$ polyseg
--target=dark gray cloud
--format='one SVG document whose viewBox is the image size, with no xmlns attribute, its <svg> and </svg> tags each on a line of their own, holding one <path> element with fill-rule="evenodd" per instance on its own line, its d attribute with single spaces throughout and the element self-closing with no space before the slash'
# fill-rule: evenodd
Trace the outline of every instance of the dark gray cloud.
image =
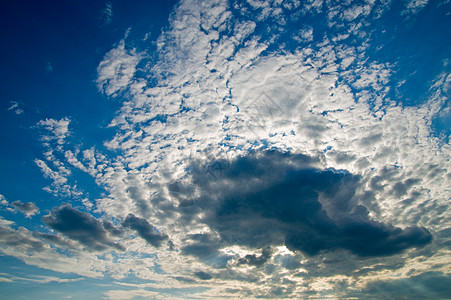
<svg viewBox="0 0 451 300">
<path fill-rule="evenodd" d="M 116 236 L 121 236 L 123 233 L 123 231 L 119 228 L 115 226 L 114 225 L 111 221 L 106 220 L 102 220 L 102 224 L 105 230 L 109 232 L 111 235 Z"/>
<path fill-rule="evenodd" d="M 167 240 L 168 236 L 164 234 L 159 233 L 154 226 L 147 222 L 145 219 L 137 217 L 130 213 L 126 218 L 122 224 L 125 227 L 135 230 L 139 235 L 141 237 L 149 243 L 155 247 L 160 247 L 163 241 Z"/>
<path fill-rule="evenodd" d="M 212 256 L 217 255 L 220 244 L 220 241 L 208 234 L 192 234 L 187 236 L 183 241 L 187 244 L 182 247 L 182 253 L 186 255 L 190 255 L 201 258 L 211 257 Z"/>
<path fill-rule="evenodd" d="M 199 272 L 195 272 L 194 275 L 198 278 L 202 280 L 208 280 L 212 278 L 213 278 L 211 274 L 201 271 L 197 271 Z"/>
<path fill-rule="evenodd" d="M 184 238 L 182 242 L 181 253 L 184 255 L 190 255 L 202 259 L 203 262 L 213 267 L 218 268 L 222 268 L 226 267 L 227 263 L 232 257 L 232 256 L 222 253 L 218 251 L 223 243 L 218 237 L 205 233 L 200 234 L 192 234 L 188 235 Z"/>
<path fill-rule="evenodd" d="M 45 223 L 53 229 L 63 234 L 69 238 L 77 241 L 86 246 L 88 250 L 95 251 L 101 251 L 113 248 L 121 251 L 125 250 L 121 245 L 116 243 L 110 239 L 107 232 L 102 225 L 102 223 L 88 213 L 82 212 L 66 204 L 64 204 L 58 208 L 54 208 L 50 214 L 42 218 L 43 222 Z"/>
<path fill-rule="evenodd" d="M 20 201 L 16 201 L 11 203 L 11 205 L 17 210 L 23 213 L 27 216 L 30 216 L 39 213 L 39 208 L 33 203 L 32 202 L 22 203 Z"/>
<path fill-rule="evenodd" d="M 205 193 L 196 202 L 195 207 L 180 207 L 186 216 L 194 218 L 202 211 L 204 217 L 200 220 L 220 235 L 219 242 L 213 243 L 202 240 L 193 240 L 183 248 L 183 253 L 198 256 L 210 256 L 215 252 L 217 245 L 241 245 L 257 249 L 265 249 L 272 245 L 286 245 L 291 251 L 299 251 L 312 256 L 327 251 L 346 249 L 361 257 L 373 257 L 390 255 L 399 253 L 408 248 L 424 246 L 433 238 L 427 229 L 415 226 L 403 229 L 369 219 L 367 208 L 359 203 L 355 193 L 360 183 L 360 177 L 345 170 L 321 169 L 312 166 L 320 159 L 295 154 L 267 151 L 236 158 L 223 173 L 223 178 L 209 179 L 202 170 L 193 165 L 191 169 Z M 249 256 L 242 259 L 242 263 L 255 264 L 263 263 L 264 257 L 260 261 L 258 257 Z M 398 188 L 399 193 L 403 194 L 403 187 L 412 183 L 404 182 Z"/>
</svg>

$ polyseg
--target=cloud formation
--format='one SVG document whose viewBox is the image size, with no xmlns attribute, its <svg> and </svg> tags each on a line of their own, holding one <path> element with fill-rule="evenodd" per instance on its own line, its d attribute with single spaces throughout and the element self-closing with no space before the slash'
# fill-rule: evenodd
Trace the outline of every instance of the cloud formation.
<svg viewBox="0 0 451 300">
<path fill-rule="evenodd" d="M 160 247 L 162 242 L 168 238 L 168 236 L 160 233 L 150 224 L 146 220 L 142 218 L 137 217 L 131 214 L 129 214 L 126 218 L 122 224 L 124 226 L 134 230 L 147 242 L 155 247 Z"/>
<path fill-rule="evenodd" d="M 22 106 L 19 102 L 15 101 L 10 101 L 10 106 L 7 110 L 9 111 L 13 111 L 16 115 L 20 115 L 24 113 L 24 111 L 22 107 L 20 106 Z"/>
<path fill-rule="evenodd" d="M 373 296 L 380 287 L 394 291 L 386 295 L 397 297 L 396 289 L 418 283 L 424 288 L 424 295 L 434 295 L 432 278 L 446 283 L 449 240 L 450 145 L 431 133 L 431 124 L 447 108 L 451 75 L 445 72 L 431 80 L 426 100 L 418 105 L 403 105 L 396 97 L 396 64 L 373 56 L 382 42 L 374 38 L 374 23 L 381 24 L 379 30 L 389 30 L 386 21 L 408 9 L 412 19 L 428 1 L 410 1 L 400 8 L 388 2 L 354 1 L 331 3 L 324 1 L 206 1 L 186 0 L 178 3 L 170 17 L 170 23 L 156 42 L 156 53 L 151 55 L 125 38 L 106 54 L 97 69 L 98 90 L 110 98 L 123 99 L 122 106 L 109 125 L 115 136 L 98 146 L 72 145 L 68 142 L 70 118 L 41 120 L 37 126 L 43 130 L 44 158 L 35 161 L 45 176 L 53 181 L 48 191 L 94 210 L 103 220 L 67 205 L 57 207 L 41 220 L 59 234 L 24 232 L 23 253 L 30 247 L 45 249 L 49 245 L 72 251 L 93 265 L 80 271 L 94 277 L 106 271 L 122 280 L 131 274 L 145 282 L 129 295 L 153 296 L 157 294 L 141 288 L 195 288 L 200 299 L 219 296 L 244 297 L 360 297 L 365 293 Z M 89 200 L 75 185 L 74 174 L 80 171 L 90 175 L 103 193 Z M 113 290 L 106 294 L 112 298 L 128 297 L 124 290 Z M 7 246 L 16 230 L 4 226 Z M 97 256 L 98 252 L 114 252 L 114 256 Z M 208 287 L 208 291 L 199 292 L 199 286 Z"/>
<path fill-rule="evenodd" d="M 15 201 L 10 204 L 14 207 L 14 208 L 23 213 L 28 217 L 39 213 L 39 209 L 35 204 L 31 202 L 23 203 L 19 201 Z"/>
<path fill-rule="evenodd" d="M 96 219 L 90 214 L 77 210 L 69 205 L 63 205 L 55 209 L 54 208 L 50 214 L 42 218 L 43 222 L 56 231 L 61 233 L 71 239 L 79 242 L 85 246 L 88 250 L 95 251 L 103 251 L 112 248 L 121 251 L 125 251 L 124 247 L 119 244 L 114 242 L 108 235 L 101 222 Z"/>
<path fill-rule="evenodd" d="M 136 67 L 141 58 L 139 54 L 134 50 L 129 50 L 125 48 L 125 43 L 123 39 L 115 49 L 110 50 L 99 65 L 97 70 L 98 74 L 97 83 L 99 89 L 109 96 L 113 96 L 128 86 L 131 81 L 136 70 Z"/>
<path fill-rule="evenodd" d="M 314 160 L 302 155 L 293 155 L 289 153 L 282 153 L 271 151 L 236 158 L 224 172 L 223 177 L 219 180 L 210 177 L 213 182 L 202 182 L 204 193 L 201 199 L 196 202 L 205 217 L 199 220 L 208 225 L 212 231 L 219 233 L 221 245 L 240 245 L 258 249 L 270 246 L 284 246 L 293 251 L 300 251 L 309 255 L 315 255 L 323 251 L 329 251 L 339 248 L 348 250 L 360 256 L 382 256 L 394 254 L 414 246 L 424 246 L 432 240 L 431 235 L 426 229 L 414 226 L 403 229 L 369 219 L 367 208 L 360 204 L 358 199 L 355 195 L 357 187 L 361 184 L 359 176 L 355 176 L 344 170 L 327 169 L 323 170 L 314 168 L 305 163 Z M 251 255 L 249 261 L 255 261 L 256 257 Z M 187 210 L 187 214 L 192 214 L 192 210 Z"/>
</svg>

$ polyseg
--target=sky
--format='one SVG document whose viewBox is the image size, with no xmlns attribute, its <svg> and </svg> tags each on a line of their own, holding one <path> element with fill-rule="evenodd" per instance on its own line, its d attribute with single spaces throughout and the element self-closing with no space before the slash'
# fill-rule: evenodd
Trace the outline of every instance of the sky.
<svg viewBox="0 0 451 300">
<path fill-rule="evenodd" d="M 0 2 L 0 60 L 0 299 L 292 299 L 451 299 L 451 222 L 449 209 L 451 197 L 451 0 L 289 0 L 73 1 L 39 1 L 21 0 Z"/>
</svg>

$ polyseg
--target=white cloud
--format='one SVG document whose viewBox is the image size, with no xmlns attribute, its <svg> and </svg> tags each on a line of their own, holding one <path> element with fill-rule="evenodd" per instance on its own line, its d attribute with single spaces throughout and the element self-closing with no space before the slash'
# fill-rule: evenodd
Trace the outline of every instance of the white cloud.
<svg viewBox="0 0 451 300">
<path fill-rule="evenodd" d="M 66 178 L 58 173 L 49 168 L 47 164 L 44 161 L 37 159 L 36 158 L 35 162 L 38 167 L 40 167 L 45 177 L 48 178 L 52 179 L 56 184 L 61 185 L 65 184 L 67 182 L 67 178 Z"/>
<path fill-rule="evenodd" d="M 4 196 L 0 194 L 0 204 L 3 205 L 7 205 L 9 204 Z"/>
<path fill-rule="evenodd" d="M 129 50 L 125 49 L 125 41 L 122 40 L 117 47 L 109 51 L 97 68 L 98 75 L 97 82 L 98 89 L 109 96 L 115 96 L 119 92 L 126 88 L 131 81 L 136 70 L 136 67 L 142 56 L 134 50 Z"/>
<path fill-rule="evenodd" d="M 69 126 L 70 122 L 69 118 L 66 117 L 60 120 L 57 120 L 49 118 L 38 122 L 37 126 L 42 128 L 46 131 L 42 136 L 42 140 L 45 142 L 56 141 L 57 144 L 60 145 L 64 144 L 66 138 L 70 135 Z"/>
<path fill-rule="evenodd" d="M 47 163 L 39 159 L 35 159 L 35 164 L 40 168 L 42 172 L 44 177 L 49 179 L 52 181 L 51 185 L 44 188 L 44 190 L 56 196 L 69 197 L 77 198 L 81 197 L 83 193 L 78 189 L 76 185 L 72 185 L 68 180 L 68 176 L 70 175 L 70 171 L 59 160 L 51 161 L 61 166 L 56 171 L 49 167 Z"/>
<path fill-rule="evenodd" d="M 361 15 L 364 11 L 363 7 L 359 5 L 357 5 L 346 9 L 343 13 L 343 18 L 348 21 L 352 21 Z"/>
</svg>

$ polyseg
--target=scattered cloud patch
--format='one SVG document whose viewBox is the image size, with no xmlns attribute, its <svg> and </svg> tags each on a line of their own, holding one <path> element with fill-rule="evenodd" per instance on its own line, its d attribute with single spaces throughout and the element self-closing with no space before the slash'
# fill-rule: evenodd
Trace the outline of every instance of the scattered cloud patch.
<svg viewBox="0 0 451 300">
<path fill-rule="evenodd" d="M 19 201 L 15 201 L 10 204 L 12 205 L 15 209 L 21 212 L 27 216 L 28 217 L 39 213 L 39 209 L 35 204 L 31 202 L 23 203 Z"/>
<path fill-rule="evenodd" d="M 370 294 L 377 294 L 382 297 L 387 298 L 426 299 L 446 299 L 450 297 L 451 293 L 451 278 L 450 274 L 444 274 L 440 272 L 426 272 L 419 275 L 408 278 L 399 279 L 391 281 L 378 281 L 370 283 L 364 292 Z"/>
<path fill-rule="evenodd" d="M 158 292 L 145 290 L 146 289 L 137 289 L 133 290 L 111 290 L 105 293 L 105 295 L 107 299 L 114 300 L 127 300 L 132 299 L 138 297 L 142 298 L 157 297 L 162 296 L 162 294 Z"/>
<path fill-rule="evenodd" d="M 59 145 L 65 144 L 65 139 L 70 135 L 69 126 L 70 122 L 69 118 L 65 117 L 64 119 L 57 120 L 50 118 L 43 120 L 39 121 L 37 124 L 38 127 L 43 129 L 44 131 L 41 138 L 44 142 L 48 142 L 55 141 Z"/>
</svg>

